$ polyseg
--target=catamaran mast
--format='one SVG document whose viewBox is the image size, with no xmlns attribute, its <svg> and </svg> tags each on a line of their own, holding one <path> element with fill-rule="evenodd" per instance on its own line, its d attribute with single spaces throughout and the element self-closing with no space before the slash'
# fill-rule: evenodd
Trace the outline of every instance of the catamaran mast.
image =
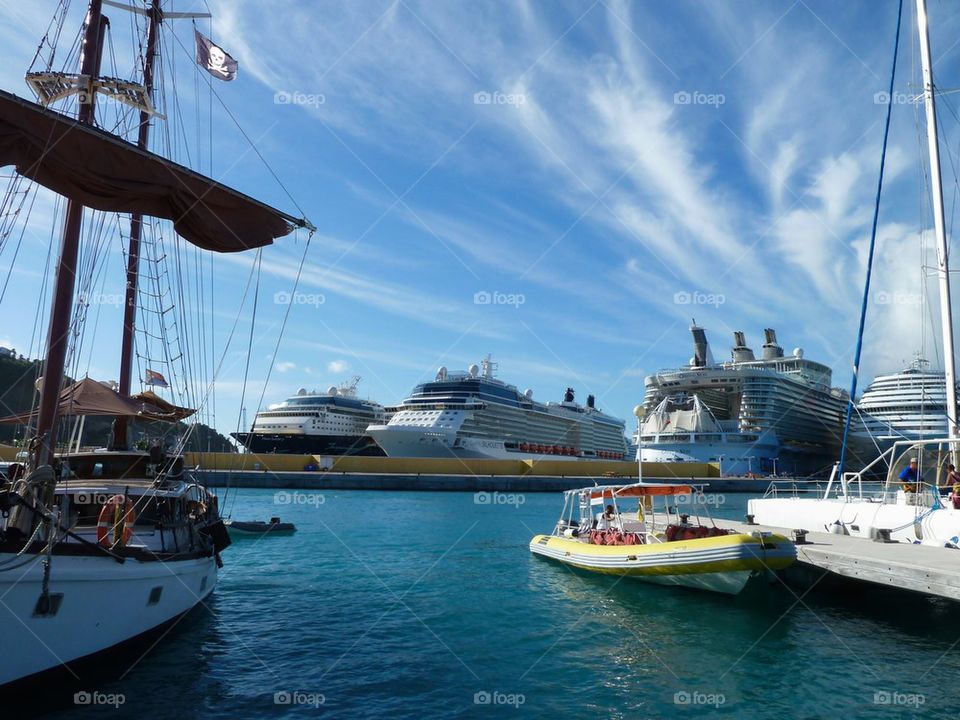
<svg viewBox="0 0 960 720">
<path fill-rule="evenodd" d="M 935 87 L 933 79 L 926 6 L 926 0 L 916 0 L 921 59 L 922 65 L 933 204 L 935 233 L 937 243 L 939 287 L 948 425 L 948 438 L 953 439 L 958 437 L 957 417 L 957 401 L 948 249 L 945 225 L 935 99 Z"/>
<path fill-rule="evenodd" d="M 63 237 L 57 266 L 43 375 L 44 379 L 40 393 L 40 404 L 33 460 L 36 466 L 50 464 L 55 449 L 59 398 L 68 348 L 70 321 L 73 307 L 79 245 L 84 206 L 79 202 L 68 198 L 65 215 Z M 81 74 L 87 84 L 86 91 L 79 95 L 78 122 L 89 125 L 93 123 L 96 93 L 94 84 L 99 74 L 103 38 L 108 21 L 102 14 L 102 0 L 90 0 L 82 49 Z"/>
</svg>

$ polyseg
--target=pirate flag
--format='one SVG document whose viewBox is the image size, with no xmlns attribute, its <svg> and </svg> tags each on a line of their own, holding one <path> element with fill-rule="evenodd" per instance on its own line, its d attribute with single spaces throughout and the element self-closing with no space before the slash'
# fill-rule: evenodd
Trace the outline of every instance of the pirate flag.
<svg viewBox="0 0 960 720">
<path fill-rule="evenodd" d="M 196 47 L 196 62 L 214 77 L 226 81 L 231 81 L 236 78 L 238 69 L 238 62 L 228 54 L 220 47 L 197 31 L 195 31 Z"/>
</svg>

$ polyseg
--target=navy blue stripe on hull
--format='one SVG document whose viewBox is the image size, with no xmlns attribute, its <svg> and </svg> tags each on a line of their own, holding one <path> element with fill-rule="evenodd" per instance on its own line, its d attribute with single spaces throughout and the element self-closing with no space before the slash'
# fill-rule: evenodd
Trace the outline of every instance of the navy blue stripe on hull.
<svg viewBox="0 0 960 720">
<path fill-rule="evenodd" d="M 383 451 L 369 436 L 317 435 L 301 435 L 246 433 L 230 433 L 234 438 L 253 453 L 264 454 L 350 455 L 371 456 L 386 456 Z"/>
</svg>

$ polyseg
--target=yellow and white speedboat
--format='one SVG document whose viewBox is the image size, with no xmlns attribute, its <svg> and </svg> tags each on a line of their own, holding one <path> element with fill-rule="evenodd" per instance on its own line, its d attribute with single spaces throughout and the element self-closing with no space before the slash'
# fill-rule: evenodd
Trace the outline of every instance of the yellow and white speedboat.
<svg viewBox="0 0 960 720">
<path fill-rule="evenodd" d="M 695 486 L 638 483 L 633 485 L 592 487 L 566 491 L 564 509 L 552 535 L 536 535 L 530 542 L 530 552 L 582 569 L 609 574 L 624 575 L 659 584 L 683 586 L 731 594 L 738 594 L 752 575 L 785 569 L 796 560 L 796 548 L 789 538 L 767 532 L 737 533 L 715 526 L 712 521 L 703 524 L 692 510 L 705 506 L 701 489 Z M 663 501 L 663 510 L 657 514 L 654 504 L 658 497 Z M 625 507 L 633 499 L 639 500 L 635 509 Z M 572 517 L 579 507 L 579 521 Z"/>
</svg>

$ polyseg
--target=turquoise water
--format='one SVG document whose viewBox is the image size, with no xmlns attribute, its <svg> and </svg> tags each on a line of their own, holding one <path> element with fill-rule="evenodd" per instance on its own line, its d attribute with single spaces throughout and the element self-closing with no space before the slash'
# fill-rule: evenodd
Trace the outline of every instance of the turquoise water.
<svg viewBox="0 0 960 720">
<path fill-rule="evenodd" d="M 209 609 L 190 614 L 171 635 L 124 676 L 88 690 L 124 696 L 120 708 L 82 707 L 53 711 L 55 717 L 247 718 L 304 716 L 415 718 L 450 717 L 515 717 L 664 718 L 706 716 L 756 718 L 952 717 L 956 715 L 960 605 L 901 594 L 817 588 L 808 594 L 760 581 L 735 598 L 578 573 L 530 554 L 526 546 L 533 533 L 549 531 L 560 511 L 556 494 L 526 494 L 513 503 L 477 504 L 472 493 L 299 492 L 292 503 L 276 505 L 272 490 L 244 490 L 226 500 L 235 518 L 265 518 L 275 514 L 298 525 L 296 536 L 240 540 L 225 552 L 226 565 Z M 726 494 L 717 514 L 742 517 L 747 497 Z"/>
</svg>

